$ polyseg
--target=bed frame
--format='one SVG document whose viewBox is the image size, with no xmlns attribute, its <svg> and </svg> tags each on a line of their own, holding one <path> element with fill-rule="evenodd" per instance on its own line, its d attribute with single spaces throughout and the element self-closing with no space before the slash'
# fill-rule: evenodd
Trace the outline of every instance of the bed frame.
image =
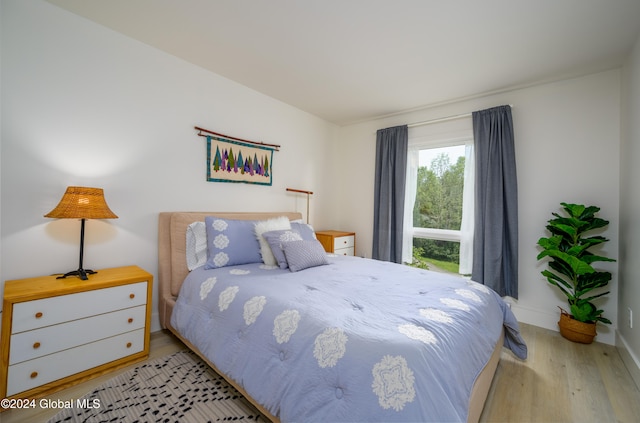
<svg viewBox="0 0 640 423">
<path fill-rule="evenodd" d="M 218 370 L 200 351 L 178 333 L 170 324 L 172 311 L 181 286 L 189 271 L 186 262 L 186 232 L 188 225 L 196 221 L 204 221 L 206 216 L 213 216 L 230 219 L 249 220 L 263 220 L 286 215 L 291 220 L 302 219 L 301 213 L 294 212 L 162 212 L 159 214 L 158 241 L 158 257 L 159 311 L 161 327 L 170 331 L 234 387 L 266 417 L 273 422 L 279 422 L 278 418 L 270 413 L 247 394 L 241 386 Z M 498 341 L 489 361 L 477 379 L 472 391 L 469 407 L 468 422 L 474 423 L 479 421 L 500 357 L 503 341 L 503 335 Z"/>
</svg>

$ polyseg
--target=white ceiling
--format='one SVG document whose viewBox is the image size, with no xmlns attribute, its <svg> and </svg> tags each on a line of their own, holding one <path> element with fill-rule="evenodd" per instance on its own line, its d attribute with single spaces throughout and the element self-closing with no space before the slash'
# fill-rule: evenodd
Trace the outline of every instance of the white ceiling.
<svg viewBox="0 0 640 423">
<path fill-rule="evenodd" d="M 640 0 L 241 0 L 47 0 L 54 4 L 272 97 L 340 125 L 545 81 L 595 72 L 620 66 L 637 38 L 640 27 Z"/>
</svg>

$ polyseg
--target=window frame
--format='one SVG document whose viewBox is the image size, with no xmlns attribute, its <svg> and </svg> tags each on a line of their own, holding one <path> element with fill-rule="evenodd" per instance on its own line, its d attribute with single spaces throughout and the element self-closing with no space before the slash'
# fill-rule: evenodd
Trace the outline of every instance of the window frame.
<svg viewBox="0 0 640 423">
<path fill-rule="evenodd" d="M 441 124 L 434 125 L 427 134 L 418 135 L 409 133 L 409 146 L 410 154 L 419 154 L 421 150 L 427 150 L 457 146 L 465 146 L 469 145 L 473 146 L 474 142 L 471 119 L 466 122 L 462 122 L 458 124 L 458 128 L 453 130 L 444 128 L 437 126 L 445 126 Z M 413 226 L 413 220 L 411 217 L 411 227 L 405 224 L 404 237 L 410 237 L 403 244 L 405 250 L 411 244 L 411 251 L 402 253 L 404 257 L 412 257 L 413 238 L 429 239 L 443 241 L 456 242 L 461 244 L 461 255 L 462 251 L 463 229 L 457 230 L 417 227 Z M 467 179 L 467 166 L 468 162 L 465 162 L 465 186 L 468 182 Z M 468 269 L 463 269 L 470 271 L 472 257 L 468 257 Z M 413 208 L 411 208 L 405 216 L 413 216 Z M 475 186 L 475 179 L 472 171 L 471 176 L 471 181 Z M 465 200 L 463 197 L 463 211 L 465 207 Z M 407 174 L 409 177 L 410 172 L 407 168 Z M 468 217 L 473 218 L 473 213 Z M 475 190 L 474 185 L 470 189 Z M 461 222 L 461 227 L 465 224 Z M 415 199 L 413 202 L 415 208 Z M 407 193 L 406 196 L 411 195 Z M 471 221 L 471 228 L 473 224 Z"/>
</svg>

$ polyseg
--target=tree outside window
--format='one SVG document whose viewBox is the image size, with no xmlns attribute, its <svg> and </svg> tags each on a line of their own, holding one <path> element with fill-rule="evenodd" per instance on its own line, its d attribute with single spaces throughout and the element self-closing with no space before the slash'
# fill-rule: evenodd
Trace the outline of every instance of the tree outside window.
<svg viewBox="0 0 640 423">
<path fill-rule="evenodd" d="M 413 266 L 454 273 L 458 274 L 460 255 L 460 233 L 462 218 L 464 181 L 465 177 L 465 160 L 464 145 L 426 149 L 420 150 L 420 162 L 417 174 L 417 186 L 415 202 L 413 210 Z"/>
</svg>

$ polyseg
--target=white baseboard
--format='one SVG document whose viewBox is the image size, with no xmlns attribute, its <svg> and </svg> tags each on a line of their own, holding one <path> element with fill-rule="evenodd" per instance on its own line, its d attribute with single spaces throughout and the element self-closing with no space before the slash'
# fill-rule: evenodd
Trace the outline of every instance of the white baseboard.
<svg viewBox="0 0 640 423">
<path fill-rule="evenodd" d="M 616 347 L 621 356 L 623 361 L 625 365 L 629 371 L 638 389 L 640 389 L 640 358 L 636 356 L 628 346 L 627 342 L 617 330 L 616 333 Z"/>
<path fill-rule="evenodd" d="M 510 307 L 518 321 L 551 330 L 558 331 L 557 323 L 559 319 L 559 313 L 553 313 L 525 307 L 516 303 L 510 303 Z"/>
<path fill-rule="evenodd" d="M 559 332 L 558 323 L 560 313 L 558 309 L 554 312 L 526 307 L 510 301 L 507 299 L 514 314 L 519 322 L 520 322 Z M 597 329 L 598 334 L 595 341 L 612 345 L 616 345 L 616 340 L 615 327 L 610 327 L 613 325 L 598 324 Z"/>
</svg>

